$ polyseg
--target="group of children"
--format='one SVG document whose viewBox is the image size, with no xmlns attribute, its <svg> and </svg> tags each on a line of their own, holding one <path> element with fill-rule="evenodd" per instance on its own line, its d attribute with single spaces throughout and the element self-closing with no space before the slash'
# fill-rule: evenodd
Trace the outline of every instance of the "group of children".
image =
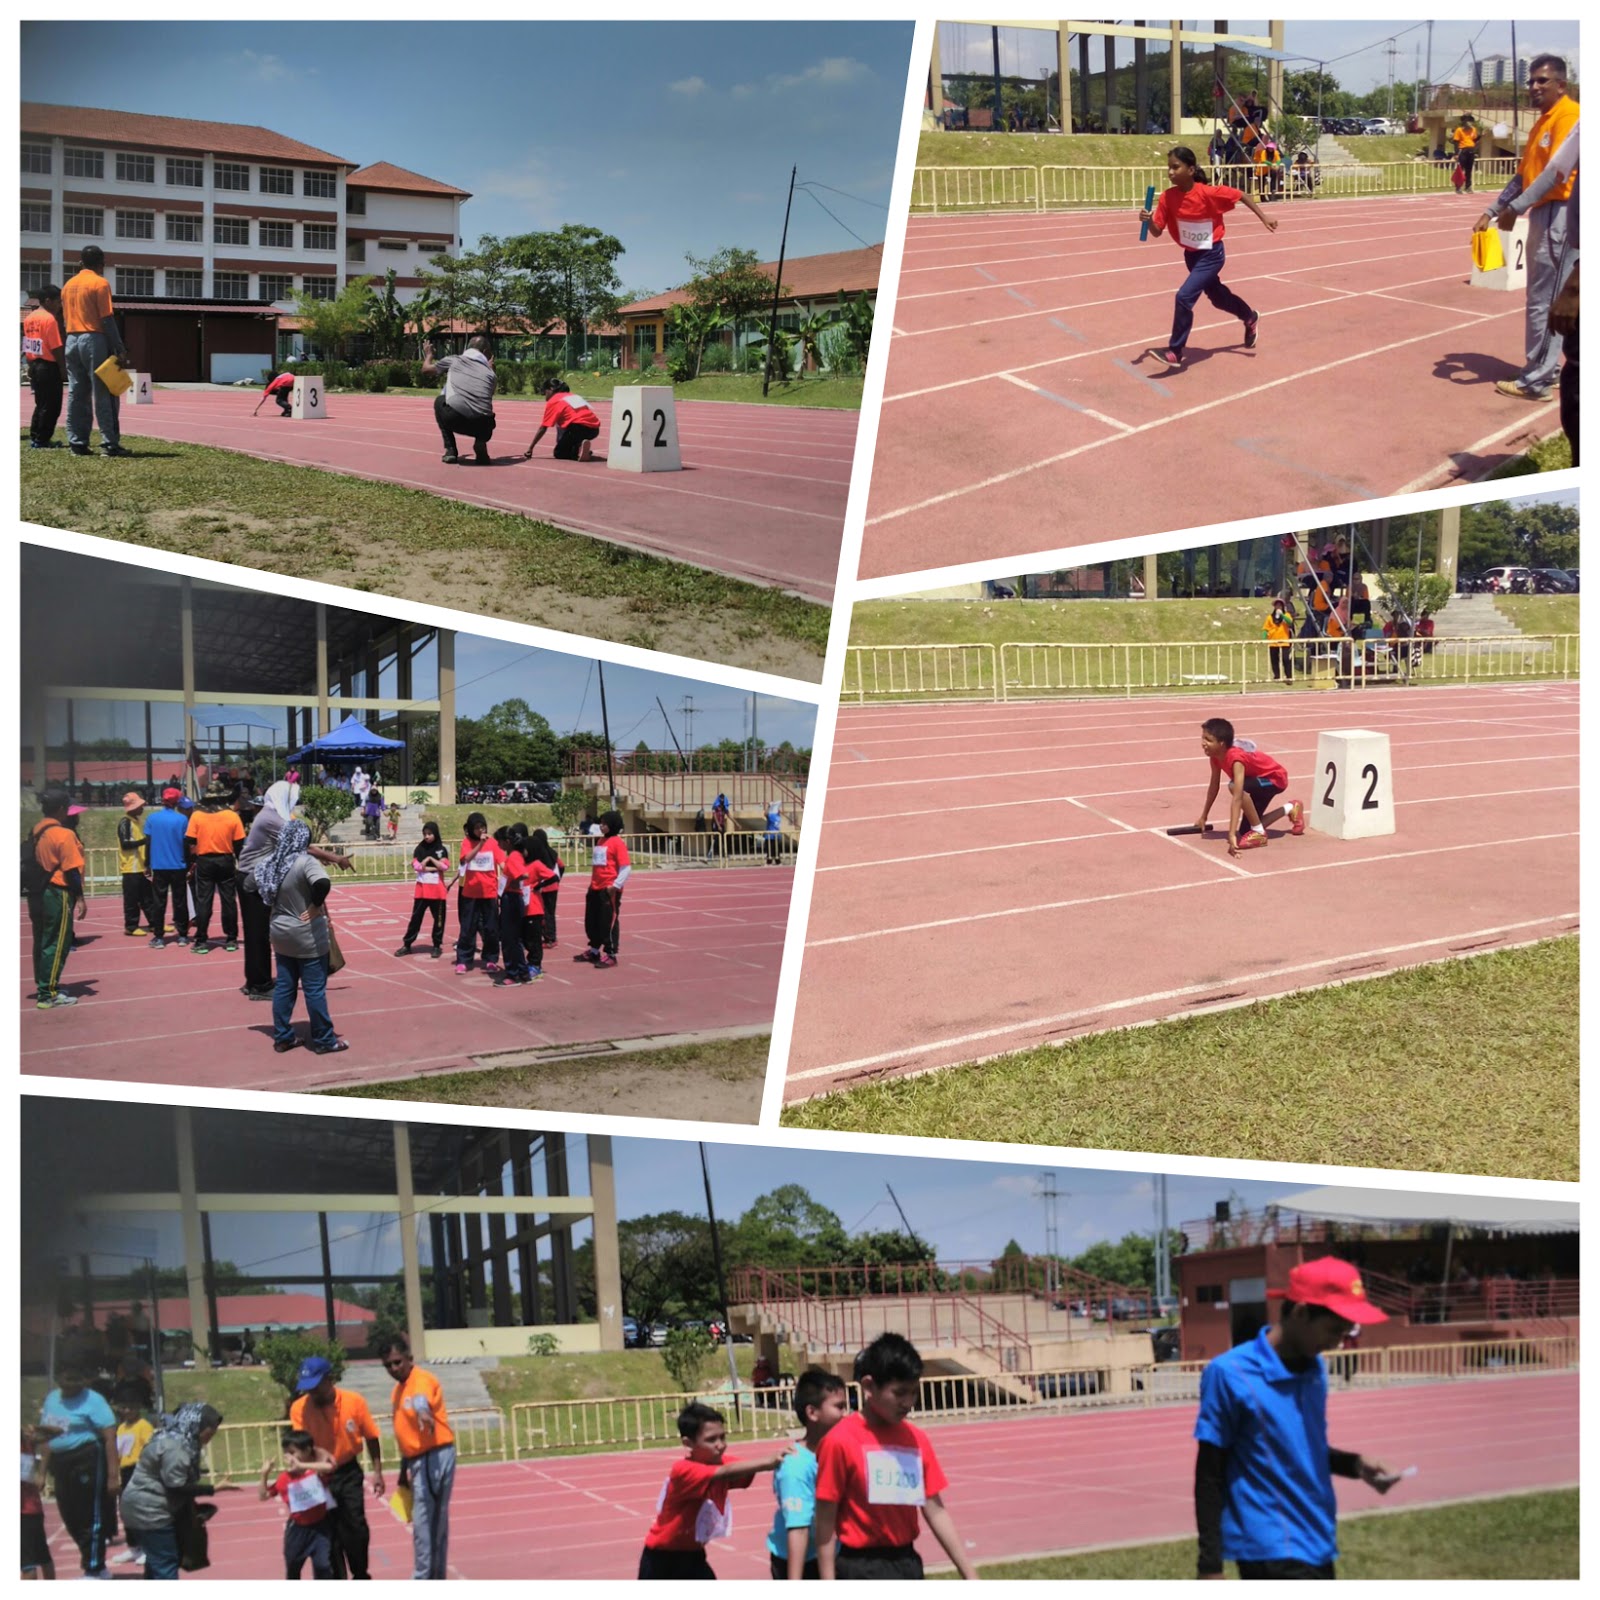
<svg viewBox="0 0 1600 1600">
<path fill-rule="evenodd" d="M 542 977 L 544 952 L 557 945 L 557 900 L 565 868 L 543 829 L 530 830 L 520 821 L 490 833 L 485 815 L 475 811 L 467 816 L 454 870 L 437 823 L 424 821 L 422 838 L 413 851 L 414 897 L 411 915 L 396 957 L 411 955 L 426 915 L 431 918 L 431 955 L 437 960 L 443 951 L 446 900 L 451 887 L 459 884 L 455 973 L 467 974 L 477 960 L 498 985 L 525 985 Z M 586 947 L 572 958 L 604 969 L 618 965 L 621 895 L 632 870 L 620 813 L 610 810 L 599 819 L 600 835 L 592 840 L 592 867 L 585 907 Z"/>
</svg>

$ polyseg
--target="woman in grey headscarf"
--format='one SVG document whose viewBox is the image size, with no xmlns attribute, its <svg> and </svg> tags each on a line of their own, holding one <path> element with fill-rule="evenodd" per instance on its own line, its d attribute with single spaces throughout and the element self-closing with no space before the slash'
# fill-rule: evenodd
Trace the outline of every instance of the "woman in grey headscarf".
<svg viewBox="0 0 1600 1600">
<path fill-rule="evenodd" d="M 310 1047 L 318 1055 L 348 1050 L 348 1042 L 337 1035 L 326 1002 L 330 937 L 325 903 L 332 885 L 326 871 L 310 852 L 310 830 L 304 822 L 291 820 L 283 825 L 273 853 L 255 868 L 256 889 L 270 911 L 269 936 L 278 966 L 273 999 L 274 1049 L 280 1053 L 299 1047 L 301 1039 L 290 1024 L 298 991 L 303 987 L 310 1019 Z"/>
<path fill-rule="evenodd" d="M 160 1426 L 144 1448 L 121 1497 L 121 1514 L 128 1537 L 145 1554 L 145 1579 L 178 1580 L 187 1520 L 196 1515 L 195 1500 L 234 1486 L 213 1486 L 201 1481 L 201 1455 L 223 1421 L 221 1413 L 207 1403 L 191 1402 L 163 1418 Z"/>
<path fill-rule="evenodd" d="M 240 907 L 243 936 L 245 982 L 241 991 L 248 1000 L 269 1001 L 274 996 L 273 957 L 269 931 L 270 912 L 256 885 L 255 869 L 273 854 L 284 826 L 291 821 L 301 795 L 298 783 L 280 780 L 270 786 L 245 839 L 238 862 Z M 355 864 L 349 855 L 313 846 L 309 852 L 317 861 L 352 872 Z"/>
</svg>

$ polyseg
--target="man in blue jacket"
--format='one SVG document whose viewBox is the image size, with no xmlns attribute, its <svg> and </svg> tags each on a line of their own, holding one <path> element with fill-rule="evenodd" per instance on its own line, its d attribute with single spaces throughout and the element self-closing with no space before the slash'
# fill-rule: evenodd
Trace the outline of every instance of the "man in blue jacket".
<svg viewBox="0 0 1600 1600">
<path fill-rule="evenodd" d="M 146 821 L 145 830 L 149 843 L 149 864 L 152 877 L 150 917 L 153 934 L 149 948 L 160 949 L 166 946 L 166 909 L 169 890 L 171 895 L 176 942 L 183 947 L 189 945 L 188 870 L 185 849 L 188 818 L 178 807 L 183 794 L 178 788 L 170 787 L 162 791 L 162 807 Z"/>
</svg>

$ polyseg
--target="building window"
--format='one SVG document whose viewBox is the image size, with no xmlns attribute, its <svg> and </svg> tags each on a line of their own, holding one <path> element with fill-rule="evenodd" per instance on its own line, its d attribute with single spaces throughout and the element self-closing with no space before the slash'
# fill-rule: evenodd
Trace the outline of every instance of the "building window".
<svg viewBox="0 0 1600 1600">
<path fill-rule="evenodd" d="M 418 247 L 419 252 L 429 256 L 447 253 L 450 247 L 449 242 L 440 240 L 424 240 L 419 242 Z"/>
<path fill-rule="evenodd" d="M 116 176 L 119 181 L 133 183 L 155 183 L 155 159 L 154 155 L 118 152 L 116 156 Z"/>
<path fill-rule="evenodd" d="M 203 295 L 203 273 L 198 270 L 168 268 L 165 275 L 165 294 L 167 298 L 198 299 Z"/>
<path fill-rule="evenodd" d="M 165 165 L 166 182 L 168 186 L 181 187 L 202 187 L 204 182 L 204 161 L 195 159 L 167 157 Z"/>
<path fill-rule="evenodd" d="M 21 287 L 24 293 L 36 294 L 53 280 L 50 262 L 22 262 L 21 267 Z"/>
<path fill-rule="evenodd" d="M 264 248 L 293 248 L 293 224 L 289 222 L 262 220 L 259 225 L 259 245 Z"/>
<path fill-rule="evenodd" d="M 116 274 L 116 289 L 119 296 L 153 297 L 155 292 L 155 275 L 152 268 L 124 267 L 115 268 Z"/>
<path fill-rule="evenodd" d="M 155 239 L 155 218 L 153 212 L 117 210 L 116 215 L 116 237 L 126 239 Z"/>
<path fill-rule="evenodd" d="M 408 247 L 408 241 L 392 239 L 383 239 L 378 241 L 378 248 L 383 251 L 398 252 L 404 252 Z"/>
<path fill-rule="evenodd" d="M 1198 1304 L 1219 1304 L 1223 1302 L 1224 1292 L 1222 1285 L 1199 1285 L 1196 1290 L 1196 1300 Z"/>
<path fill-rule="evenodd" d="M 87 177 L 99 179 L 104 178 L 104 156 L 102 150 L 67 147 L 64 152 L 64 174 L 70 177 Z"/>
<path fill-rule="evenodd" d="M 51 230 L 52 209 L 50 202 L 24 201 L 21 206 L 21 231 L 25 233 L 48 234 Z"/>
<path fill-rule="evenodd" d="M 213 298 L 220 300 L 249 300 L 249 273 L 218 272 L 213 274 Z"/>
<path fill-rule="evenodd" d="M 346 246 L 346 261 L 352 263 L 364 263 L 366 259 L 366 247 L 367 241 L 363 239 L 348 239 Z"/>
<path fill-rule="evenodd" d="M 250 186 L 250 169 L 249 164 L 222 162 L 217 162 L 214 168 L 214 184 L 217 190 L 246 191 Z"/>
<path fill-rule="evenodd" d="M 305 197 L 334 198 L 337 193 L 337 176 L 332 172 L 308 170 L 302 173 L 302 193 Z"/>
<path fill-rule="evenodd" d="M 364 190 L 350 187 L 347 183 L 345 199 L 345 210 L 347 215 L 356 215 L 365 216 L 367 209 L 367 196 Z M 44 170 L 49 171 L 47 166 Z"/>
<path fill-rule="evenodd" d="M 293 296 L 293 279 L 291 275 L 283 274 L 262 274 L 259 278 L 259 298 L 265 301 L 274 302 L 290 300 Z"/>
<path fill-rule="evenodd" d="M 71 205 L 63 207 L 63 229 L 65 233 L 82 236 L 99 237 L 103 231 L 103 212 L 100 208 Z"/>
<path fill-rule="evenodd" d="M 316 277 L 308 276 L 303 279 L 303 292 L 306 297 L 311 299 L 332 300 L 338 297 L 336 279 L 332 277 Z"/>
<path fill-rule="evenodd" d="M 22 147 L 22 171 L 26 173 L 43 174 L 49 175 L 53 169 L 52 148 L 49 144 L 25 143 Z"/>
<path fill-rule="evenodd" d="M 248 218 L 228 216 L 215 216 L 213 242 L 220 245 L 239 245 L 248 246 L 250 239 Z"/>
<path fill-rule="evenodd" d="M 195 213 L 167 213 L 165 219 L 165 236 L 168 241 L 198 243 L 203 240 L 203 216 Z"/>
<path fill-rule="evenodd" d="M 292 195 L 294 191 L 294 173 L 292 168 L 263 167 L 259 171 L 259 188 L 262 193 Z"/>
<path fill-rule="evenodd" d="M 312 224 L 308 223 L 303 225 L 303 247 L 309 250 L 334 250 L 337 246 L 337 229 L 335 225 Z"/>
</svg>

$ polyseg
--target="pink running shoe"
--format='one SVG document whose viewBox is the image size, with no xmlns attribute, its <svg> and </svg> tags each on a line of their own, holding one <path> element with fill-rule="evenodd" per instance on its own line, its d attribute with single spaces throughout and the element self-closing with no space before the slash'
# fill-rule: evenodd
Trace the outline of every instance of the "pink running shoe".
<svg viewBox="0 0 1600 1600">
<path fill-rule="evenodd" d="M 455 974 L 466 974 L 470 969 L 466 964 L 458 963 L 454 967 Z"/>
<path fill-rule="evenodd" d="M 484 964 L 483 971 L 488 974 L 492 975 L 500 973 L 502 969 L 500 963 L 496 962 L 489 962 Z"/>
<path fill-rule="evenodd" d="M 1252 830 L 1239 838 L 1237 848 L 1241 850 L 1264 847 L 1268 845 L 1269 841 L 1265 833 Z"/>
<path fill-rule="evenodd" d="M 596 959 L 594 963 L 597 968 L 610 968 L 619 965 L 616 957 L 602 952 Z"/>
<path fill-rule="evenodd" d="M 1291 826 L 1290 831 L 1293 836 L 1300 836 L 1304 834 L 1306 826 L 1303 803 L 1298 801 L 1291 801 L 1288 807 L 1288 814 Z"/>
</svg>

